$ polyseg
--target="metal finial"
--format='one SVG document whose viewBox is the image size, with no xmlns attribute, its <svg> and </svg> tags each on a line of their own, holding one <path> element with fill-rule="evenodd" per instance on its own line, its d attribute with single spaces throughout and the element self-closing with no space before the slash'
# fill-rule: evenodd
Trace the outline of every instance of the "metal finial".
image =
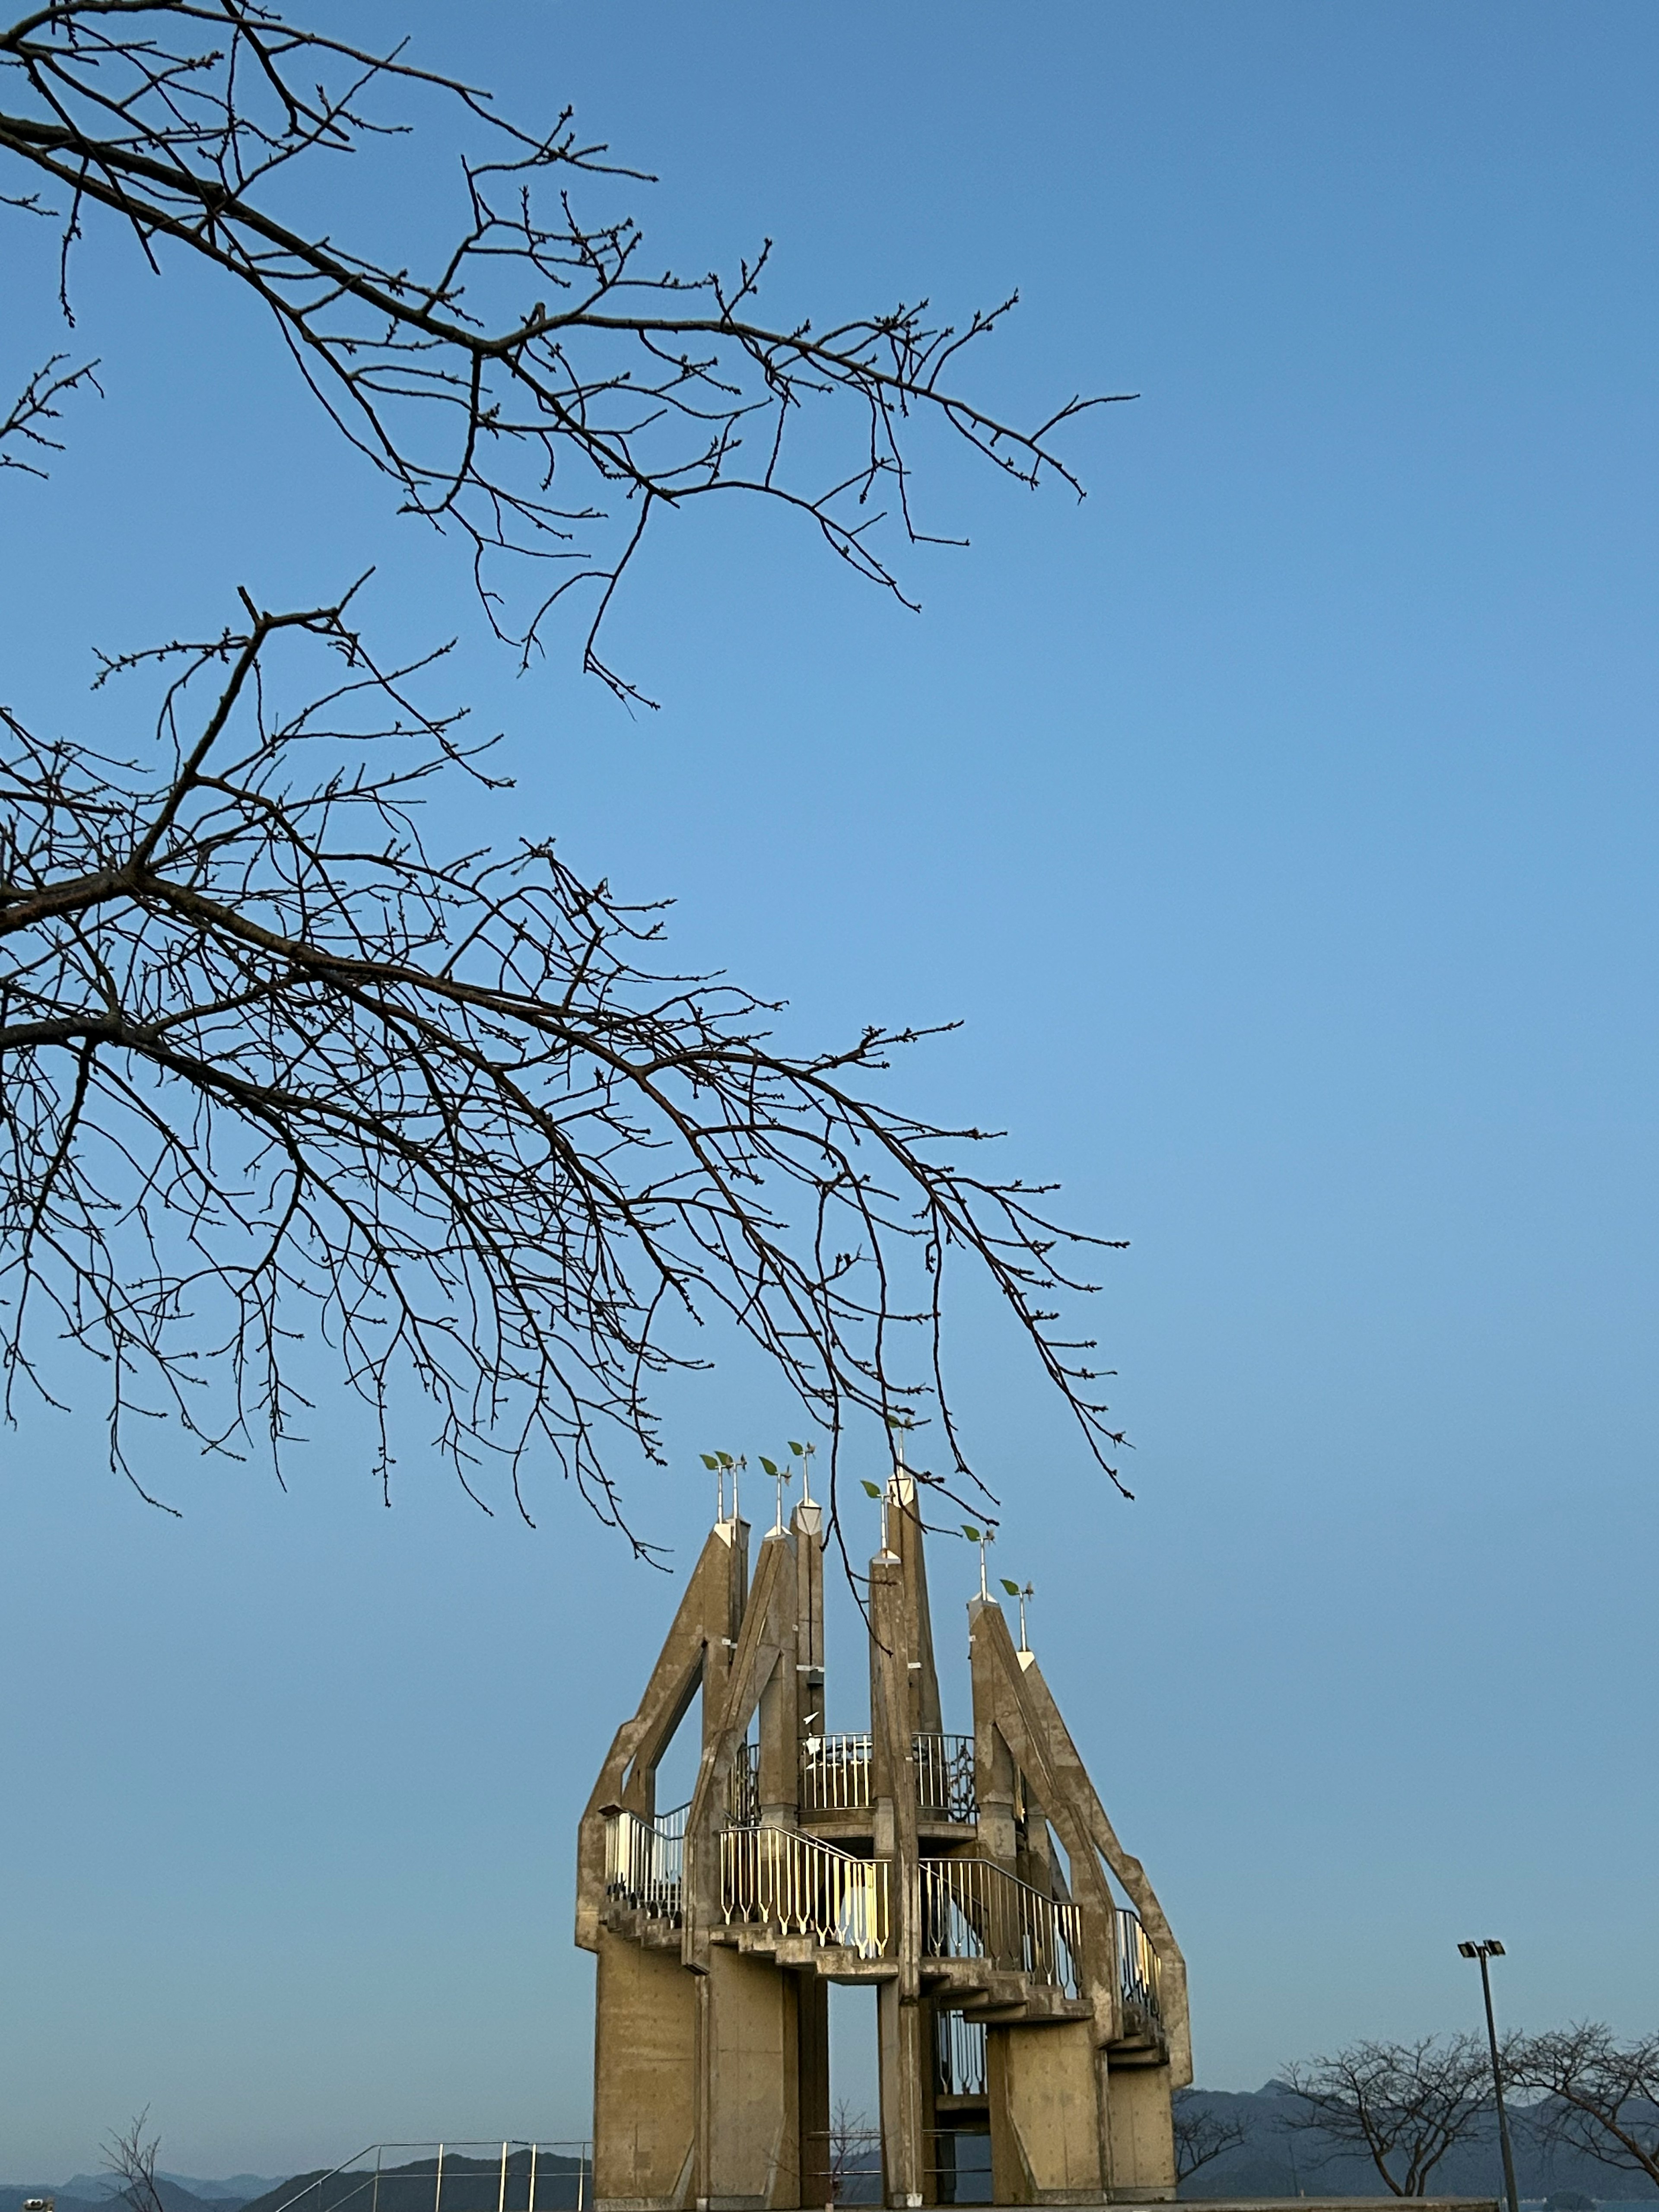
<svg viewBox="0 0 1659 2212">
<path fill-rule="evenodd" d="M 1029 1653 L 1026 1621 L 1026 1607 L 1028 1600 L 1035 1599 L 1034 1585 L 1029 1580 L 1018 1594 L 1020 1627 L 1020 1650 L 1022 1653 Z"/>
<path fill-rule="evenodd" d="M 783 1534 L 784 1523 L 782 1509 L 784 1487 L 793 1480 L 793 1471 L 787 1462 L 775 1462 L 763 1455 L 760 1462 L 766 1474 L 777 1484 L 777 1499 L 774 1534 Z"/>
<path fill-rule="evenodd" d="M 976 1542 L 979 1547 L 980 1582 L 980 1598 L 988 1601 L 990 1596 L 987 1577 L 987 1547 L 995 1540 L 995 1528 L 988 1524 L 982 1528 L 973 1524 L 964 1522 L 962 1532 L 970 1540 Z"/>
</svg>

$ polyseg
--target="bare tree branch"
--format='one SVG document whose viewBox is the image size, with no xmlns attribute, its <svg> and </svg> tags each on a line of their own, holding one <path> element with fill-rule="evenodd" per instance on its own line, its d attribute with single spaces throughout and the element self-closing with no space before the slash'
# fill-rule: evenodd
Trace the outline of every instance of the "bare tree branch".
<svg viewBox="0 0 1659 2212">
<path fill-rule="evenodd" d="M 46 426 L 58 420 L 62 410 L 58 403 L 74 390 L 88 386 L 98 390 L 95 360 L 71 370 L 64 367 L 67 356 L 57 354 L 33 373 L 7 415 L 0 420 L 0 470 L 11 468 L 44 479 L 48 471 L 40 456 L 64 450 L 62 441 L 50 434 Z"/>
<path fill-rule="evenodd" d="M 1102 396 L 1069 398 L 1033 425 L 1004 418 L 958 384 L 964 354 L 1007 315 L 1012 297 L 957 325 L 937 319 L 925 299 L 826 324 L 768 321 L 758 305 L 770 242 L 728 275 L 649 271 L 639 223 L 626 212 L 580 215 L 572 198 L 652 182 L 581 138 L 568 110 L 545 131 L 512 124 L 477 88 L 388 52 L 362 48 L 248 0 L 52 0 L 0 31 L 0 61 L 13 89 L 0 115 L 0 151 L 39 181 L 11 203 L 38 213 L 58 194 L 65 313 L 71 248 L 94 214 L 118 219 L 155 267 L 169 248 L 195 254 L 262 301 L 311 389 L 346 438 L 398 486 L 404 509 L 465 536 L 489 621 L 529 655 L 554 608 L 579 589 L 589 596 L 586 665 L 620 695 L 640 696 L 601 659 L 599 626 L 652 514 L 714 493 L 745 492 L 790 507 L 856 573 L 904 598 L 884 541 L 936 539 L 915 515 L 907 440 L 916 416 L 932 416 L 1010 477 L 1031 486 L 1050 473 L 1081 493 L 1056 438 Z M 422 272 L 294 224 L 291 176 L 404 131 L 436 101 L 459 130 L 462 203 L 452 238 Z M 500 562 L 514 554 L 546 565 L 518 617 L 506 614 Z"/>
<path fill-rule="evenodd" d="M 1211 2107 L 1197 2105 L 1191 2089 L 1176 2093 L 1171 2104 L 1177 2185 L 1217 2159 L 1245 2145 L 1249 2137 L 1248 2124 L 1242 2119 L 1225 2117 Z"/>
<path fill-rule="evenodd" d="M 1621 2043 L 1603 2023 L 1586 2022 L 1543 2034 L 1512 2038 L 1505 2051 L 1505 2074 L 1517 2087 L 1541 2093 L 1527 2114 L 1529 2126 L 1547 2143 L 1565 2143 L 1609 2166 L 1638 2173 L 1659 2185 L 1659 2036 L 1651 2035 Z"/>
<path fill-rule="evenodd" d="M 160 2136 L 145 2137 L 149 2106 L 135 2116 L 125 2132 L 114 2132 L 105 2141 L 104 2167 L 123 2184 L 118 2193 L 131 2212 L 165 2212 L 155 2175 L 155 2162 L 160 2145 Z"/>
<path fill-rule="evenodd" d="M 370 1411 L 377 1474 L 390 1497 L 394 1404 L 410 1382 L 431 1410 L 434 1443 L 481 1503 L 483 1469 L 501 1467 L 526 1519 L 526 1468 L 556 1466 L 606 1520 L 625 1525 L 607 1439 L 661 1456 L 654 1392 L 671 1370 L 699 1365 L 702 1328 L 719 1317 L 762 1348 L 830 1436 L 830 1470 L 849 1415 L 933 1406 L 947 1461 L 939 1482 L 974 1484 L 942 1376 L 947 1269 L 967 1259 L 988 1276 L 1109 1475 L 1119 1444 L 1082 1343 L 1061 1331 L 1055 1302 L 1085 1289 L 1079 1238 L 1048 1219 L 1043 1192 L 976 1170 L 983 1133 L 914 1119 L 876 1095 L 893 1050 L 924 1033 L 867 1029 L 842 1048 L 797 1056 L 770 1041 L 771 1007 L 735 984 L 662 966 L 663 915 L 578 880 L 544 836 L 453 854 L 433 850 L 422 823 L 469 786 L 483 803 L 502 788 L 491 747 L 422 702 L 436 660 L 386 670 L 372 660 L 344 605 L 271 613 L 245 595 L 242 627 L 106 662 L 100 680 L 155 689 L 154 738 L 129 762 L 0 717 L 0 1325 L 8 1415 L 26 1390 L 50 1403 L 66 1346 L 92 1355 L 106 1379 L 112 1460 L 137 1482 L 132 1420 L 164 1415 L 212 1453 L 270 1452 L 304 1433 L 309 1339 Z"/>
<path fill-rule="evenodd" d="M 1456 2037 L 1442 2043 L 1427 2037 L 1411 2043 L 1360 2042 L 1333 2055 L 1288 2068 L 1284 2077 L 1299 2107 L 1284 2123 L 1294 2131 L 1309 2131 L 1335 2148 L 1363 2148 L 1392 2194 L 1407 2197 L 1424 2197 L 1435 2167 L 1451 2147 L 1474 2132 L 1487 2108 L 1492 2093 L 1486 2055 L 1477 2038 Z"/>
</svg>

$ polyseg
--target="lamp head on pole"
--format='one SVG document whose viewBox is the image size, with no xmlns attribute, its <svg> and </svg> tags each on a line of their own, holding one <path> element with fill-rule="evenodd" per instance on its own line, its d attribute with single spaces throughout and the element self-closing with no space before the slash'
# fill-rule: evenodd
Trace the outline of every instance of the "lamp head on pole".
<svg viewBox="0 0 1659 2212">
<path fill-rule="evenodd" d="M 1504 1945 L 1498 1939 L 1486 1939 L 1482 1941 L 1461 1941 L 1457 1947 L 1460 1955 L 1471 1960 L 1504 1956 Z"/>
</svg>

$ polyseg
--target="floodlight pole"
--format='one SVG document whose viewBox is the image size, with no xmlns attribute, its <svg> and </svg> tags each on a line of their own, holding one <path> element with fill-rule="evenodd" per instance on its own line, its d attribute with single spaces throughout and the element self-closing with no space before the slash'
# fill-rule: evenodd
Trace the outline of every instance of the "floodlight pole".
<svg viewBox="0 0 1659 2212">
<path fill-rule="evenodd" d="M 1478 1942 L 1464 1942 L 1458 1946 L 1462 1955 L 1478 1959 L 1480 1972 L 1508 2208 L 1508 2212 L 1520 2212 L 1511 2143 L 1504 2096 L 1501 2066 L 1489 1974 L 1489 1957 L 1504 1954 L 1502 1944 L 1492 1939 Z"/>
</svg>

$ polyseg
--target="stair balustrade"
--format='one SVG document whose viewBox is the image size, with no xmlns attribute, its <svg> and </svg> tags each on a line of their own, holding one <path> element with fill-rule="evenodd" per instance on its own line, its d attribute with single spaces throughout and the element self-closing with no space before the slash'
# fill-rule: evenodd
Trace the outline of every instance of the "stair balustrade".
<svg viewBox="0 0 1659 2212">
<path fill-rule="evenodd" d="M 868 1959 L 884 1956 L 890 1939 L 888 1862 L 861 1859 L 791 1829 L 754 1827 L 726 1829 L 721 1835 L 722 1906 L 726 1923 L 758 1923 L 786 1934 L 811 1935 L 822 1943 L 845 1947 Z"/>
<path fill-rule="evenodd" d="M 1024 1973 L 1030 1980 L 1054 1986 L 1071 1997 L 1078 1995 L 1079 1915 L 1076 1905 L 1058 1902 L 986 1858 L 923 1858 L 921 1863 L 921 1942 L 924 1955 L 949 1959 L 984 1958 L 995 1967 Z"/>
<path fill-rule="evenodd" d="M 1137 2008 L 1154 2021 L 1161 2020 L 1159 1996 L 1159 1960 L 1135 1911 L 1120 1907 L 1116 1911 L 1120 1993 L 1127 2007 Z"/>
<path fill-rule="evenodd" d="M 606 1894 L 654 1917 L 678 1919 L 682 1911 L 685 1820 L 690 1809 L 689 1803 L 657 1815 L 652 1822 L 623 1809 L 606 1817 Z"/>
</svg>

